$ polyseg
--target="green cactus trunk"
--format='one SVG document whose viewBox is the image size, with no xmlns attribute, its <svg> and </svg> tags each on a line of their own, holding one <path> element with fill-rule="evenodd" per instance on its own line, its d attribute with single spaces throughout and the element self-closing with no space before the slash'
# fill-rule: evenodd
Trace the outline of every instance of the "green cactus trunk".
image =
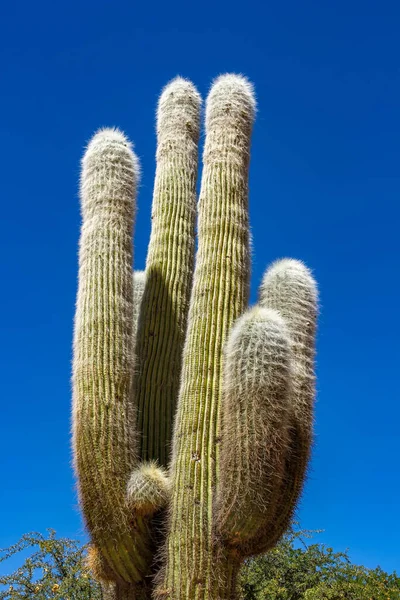
<svg viewBox="0 0 400 600">
<path fill-rule="evenodd" d="M 159 103 L 157 123 L 158 146 L 157 151 L 157 165 L 152 212 L 152 228 L 146 265 L 146 281 L 136 343 L 136 360 L 135 397 L 139 411 L 139 429 L 141 433 L 141 458 L 157 460 L 160 465 L 168 465 L 173 421 L 179 389 L 182 354 L 185 337 L 194 263 L 194 236 L 196 209 L 196 187 L 198 162 L 199 116 L 200 98 L 194 86 L 185 81 L 179 80 L 163 91 Z"/>
<path fill-rule="evenodd" d="M 248 209 L 248 173 L 255 100 L 251 84 L 241 76 L 225 75 L 215 81 L 206 104 L 206 134 L 200 197 L 198 205 L 198 249 L 194 267 L 197 165 L 201 99 L 193 85 L 180 77 L 169 84 L 160 97 L 157 119 L 157 166 L 153 201 L 151 238 L 145 272 L 132 272 L 132 237 L 139 164 L 125 136 L 116 130 L 101 130 L 89 145 L 83 161 L 81 192 L 83 222 L 81 235 L 79 282 L 74 341 L 74 447 L 81 505 L 92 542 L 88 563 L 101 584 L 105 600 L 233 600 L 237 593 L 237 577 L 243 558 L 271 549 L 287 528 L 302 489 L 312 441 L 313 371 L 317 292 L 311 273 L 299 261 L 281 260 L 265 273 L 258 305 L 248 310 L 250 259 Z"/>
<path fill-rule="evenodd" d="M 172 490 L 165 576 L 161 589 L 173 598 L 214 597 L 217 579 L 225 579 L 231 571 L 230 564 L 213 551 L 213 491 L 217 482 L 218 464 L 219 413 L 221 404 L 222 348 L 233 322 L 246 309 L 249 286 L 249 244 L 247 179 L 250 137 L 253 109 L 246 87 L 226 95 L 226 81 L 214 86 L 207 105 L 207 130 L 202 185 L 199 204 L 199 241 L 183 363 L 181 388 L 174 435 L 173 458 L 171 468 Z"/>
</svg>

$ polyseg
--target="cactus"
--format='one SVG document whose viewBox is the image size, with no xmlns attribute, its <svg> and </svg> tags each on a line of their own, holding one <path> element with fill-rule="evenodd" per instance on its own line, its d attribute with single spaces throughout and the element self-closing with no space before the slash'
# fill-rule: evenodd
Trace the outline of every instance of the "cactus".
<svg viewBox="0 0 400 600">
<path fill-rule="evenodd" d="M 162 91 L 157 112 L 157 161 L 152 214 L 152 228 L 145 272 L 133 272 L 132 237 L 140 166 L 130 143 L 119 130 L 100 130 L 90 142 L 83 159 L 81 184 L 82 224 L 79 265 L 79 281 L 74 338 L 73 387 L 73 445 L 80 500 L 91 543 L 88 564 L 102 584 L 105 599 L 228 600 L 235 598 L 237 575 L 244 558 L 270 549 L 287 529 L 302 490 L 312 442 L 312 412 L 314 396 L 314 344 L 318 290 L 310 272 L 301 262 L 287 259 L 275 263 L 265 274 L 256 306 L 248 309 L 250 270 L 250 237 L 248 217 L 248 176 L 251 134 L 256 107 L 252 86 L 243 76 L 223 75 L 214 82 L 206 103 L 206 132 L 198 213 L 198 250 L 194 263 L 197 171 L 201 99 L 192 83 L 177 77 Z"/>
</svg>

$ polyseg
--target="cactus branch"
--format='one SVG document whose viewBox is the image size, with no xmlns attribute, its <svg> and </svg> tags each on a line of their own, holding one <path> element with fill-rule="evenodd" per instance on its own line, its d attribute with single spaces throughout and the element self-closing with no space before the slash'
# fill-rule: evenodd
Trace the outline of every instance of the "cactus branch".
<svg viewBox="0 0 400 600">
<path fill-rule="evenodd" d="M 194 231 L 195 221 L 199 126 L 201 98 L 192 83 L 180 77 L 167 84 L 159 100 L 157 119 L 157 164 L 152 211 L 152 228 L 146 265 L 146 282 L 136 344 L 137 366 L 135 381 L 135 393 L 139 410 L 139 428 L 141 432 L 141 456 L 143 460 L 157 460 L 160 465 L 168 465 L 173 420 L 178 394 L 182 352 L 185 334 L 194 262 Z"/>
<path fill-rule="evenodd" d="M 206 139 L 203 159 L 204 163 L 199 204 L 198 245 L 186 340 L 183 357 L 182 380 L 175 424 L 173 454 L 171 469 L 172 489 L 170 516 L 166 547 L 166 564 L 156 592 L 160 597 L 168 591 L 170 598 L 220 597 L 219 580 L 229 579 L 226 570 L 232 568 L 227 561 L 221 560 L 212 552 L 212 529 L 213 491 L 216 482 L 219 457 L 217 447 L 219 415 L 221 398 L 222 348 L 232 323 L 244 310 L 248 300 L 249 276 L 248 175 L 250 141 L 255 105 L 252 89 L 247 80 L 236 76 L 223 76 L 215 82 L 207 99 L 206 114 Z M 225 585 L 221 588 L 226 591 L 229 586 Z"/>
<path fill-rule="evenodd" d="M 145 528 L 137 524 L 141 534 L 136 535 L 132 526 L 132 516 L 126 504 L 126 485 L 137 459 L 138 438 L 134 435 L 136 415 L 131 396 L 134 358 L 132 330 L 133 299 L 132 278 L 132 238 L 135 208 L 135 199 L 139 173 L 138 162 L 127 139 L 118 130 L 101 130 L 92 139 L 84 156 L 81 186 L 81 197 L 83 221 L 80 243 L 79 285 L 75 325 L 73 377 L 74 385 L 74 411 L 73 418 L 75 463 L 79 478 L 79 491 L 85 519 L 93 541 L 101 551 L 105 561 L 117 580 L 129 582 L 140 580 L 147 569 L 147 563 L 150 558 Z"/>
<path fill-rule="evenodd" d="M 220 472 L 217 493 L 217 507 L 216 522 L 219 530 L 228 544 L 246 548 L 246 554 L 250 551 L 253 542 L 266 528 L 276 510 L 276 503 L 284 471 L 289 442 L 289 398 L 291 390 L 291 358 L 289 334 L 283 319 L 276 311 L 256 306 L 243 315 L 232 328 L 225 351 L 224 362 Z"/>
<path fill-rule="evenodd" d="M 289 331 L 293 358 L 293 381 L 290 406 L 290 448 L 276 512 L 269 528 L 254 547 L 254 551 L 263 552 L 273 547 L 284 533 L 289 525 L 303 488 L 313 440 L 313 408 L 315 393 L 315 381 L 314 364 L 316 321 L 318 312 L 318 291 L 316 283 L 309 269 L 299 261 L 291 259 L 283 259 L 275 263 L 266 271 L 260 290 L 260 305 L 279 311 L 286 323 Z"/>
</svg>

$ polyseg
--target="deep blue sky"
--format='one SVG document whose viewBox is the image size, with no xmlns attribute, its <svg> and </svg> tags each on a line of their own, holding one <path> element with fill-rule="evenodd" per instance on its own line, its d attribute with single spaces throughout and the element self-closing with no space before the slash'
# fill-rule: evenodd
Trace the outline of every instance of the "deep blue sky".
<svg viewBox="0 0 400 600">
<path fill-rule="evenodd" d="M 54 527 L 61 536 L 83 536 L 70 463 L 70 373 L 72 326 L 76 288 L 79 223 L 78 183 L 80 158 L 85 143 L 99 126 L 120 126 L 134 142 L 143 167 L 135 242 L 137 268 L 143 268 L 149 229 L 155 150 L 154 112 L 159 91 L 176 73 L 192 79 L 204 97 L 214 76 L 230 70 L 246 74 L 255 83 L 259 107 L 253 138 L 250 208 L 254 240 L 253 299 L 264 268 L 273 259 L 287 255 L 300 258 L 313 268 L 321 289 L 321 313 L 318 344 L 318 401 L 316 409 L 316 442 L 311 473 L 299 514 L 303 527 L 326 529 L 320 538 L 339 551 L 348 547 L 354 561 L 391 570 L 397 567 L 400 524 L 398 517 L 399 477 L 399 305 L 400 89 L 400 8 L 398 2 L 353 1 L 215 2 L 126 2 L 6 2 L 1 9 L 0 63 L 1 67 L 0 148 L 2 210 L 0 244 L 1 309 L 0 384 L 1 411 L 0 452 L 2 464 L 0 547 L 13 543 L 24 532 Z"/>
</svg>

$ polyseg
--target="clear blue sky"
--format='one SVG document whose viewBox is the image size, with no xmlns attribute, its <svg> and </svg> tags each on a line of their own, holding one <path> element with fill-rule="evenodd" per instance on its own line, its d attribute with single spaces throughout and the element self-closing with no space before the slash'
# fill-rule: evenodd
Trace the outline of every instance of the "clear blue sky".
<svg viewBox="0 0 400 600">
<path fill-rule="evenodd" d="M 99 126 L 120 126 L 134 142 L 143 167 L 135 243 L 137 268 L 143 268 L 149 230 L 155 147 L 154 113 L 159 91 L 176 73 L 192 79 L 205 97 L 213 77 L 232 70 L 246 74 L 256 85 L 259 107 L 253 140 L 250 207 L 254 241 L 252 300 L 265 267 L 273 259 L 284 256 L 300 258 L 313 268 L 321 289 L 321 313 L 318 344 L 318 401 L 316 409 L 316 443 L 310 476 L 299 515 L 304 527 L 326 529 L 320 538 L 339 550 L 348 547 L 354 561 L 391 570 L 398 567 L 400 526 L 398 517 L 399 477 L 399 327 L 400 69 L 400 7 L 398 2 L 353 1 L 215 2 L 104 1 L 32 2 L 5 3 L 1 10 L 0 62 L 1 66 L 0 125 L 1 199 L 1 304 L 0 453 L 2 465 L 0 547 L 13 543 L 24 532 L 54 527 L 61 536 L 84 536 L 75 498 L 70 449 L 70 372 L 72 327 L 77 277 L 77 248 L 80 220 L 78 196 L 79 162 L 85 143 Z"/>
</svg>

